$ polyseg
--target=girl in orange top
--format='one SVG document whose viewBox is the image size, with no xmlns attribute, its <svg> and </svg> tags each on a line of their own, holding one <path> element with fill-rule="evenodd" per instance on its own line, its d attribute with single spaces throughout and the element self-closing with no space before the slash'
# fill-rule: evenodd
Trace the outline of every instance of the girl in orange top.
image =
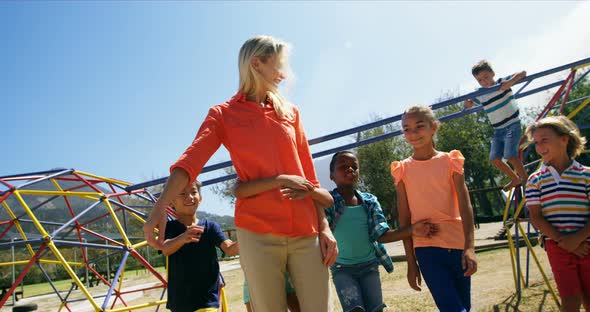
<svg viewBox="0 0 590 312">
<path fill-rule="evenodd" d="M 439 125 L 432 110 L 424 106 L 414 106 L 406 110 L 402 118 L 402 126 L 405 139 L 413 147 L 413 155 L 406 159 L 391 163 L 391 173 L 395 180 L 398 202 L 399 221 L 403 228 L 427 218 L 438 227 L 438 235 L 428 238 L 414 236 L 410 239 L 403 240 L 408 264 L 407 280 L 413 289 L 421 291 L 421 270 L 430 291 L 440 311 L 471 311 L 470 290 L 470 276 L 476 272 L 477 266 L 474 249 L 474 234 L 473 213 L 464 177 L 464 159 L 461 153 L 455 149 L 449 153 L 437 151 L 434 146 L 433 138 Z"/>
<path fill-rule="evenodd" d="M 278 92 L 278 85 L 285 78 L 288 66 L 287 57 L 288 44 L 268 36 L 257 36 L 246 41 L 240 50 L 239 59 L 240 86 L 237 94 L 225 103 L 212 107 L 192 143 L 170 169 L 171 173 L 165 188 L 144 227 L 144 234 L 149 244 L 160 249 L 163 235 L 155 239 L 153 233 L 154 229 L 164 232 L 166 220 L 165 208 L 187 183 L 195 180 L 205 164 L 222 143 L 229 152 L 241 186 L 235 190 L 236 197 L 235 220 L 240 248 L 242 266 L 249 284 L 251 301 L 255 311 L 286 311 L 285 272 L 289 272 L 299 297 L 302 311 L 328 311 L 329 285 L 327 266 L 333 264 L 337 256 L 336 242 L 326 220 L 323 208 L 329 207 L 333 202 L 331 195 L 319 185 L 314 168 L 310 151 L 297 108 L 289 104 Z"/>
</svg>

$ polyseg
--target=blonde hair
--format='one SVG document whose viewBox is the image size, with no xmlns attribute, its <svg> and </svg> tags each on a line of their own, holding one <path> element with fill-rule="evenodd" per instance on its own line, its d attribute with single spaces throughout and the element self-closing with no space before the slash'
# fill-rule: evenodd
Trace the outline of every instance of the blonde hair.
<svg viewBox="0 0 590 312">
<path fill-rule="evenodd" d="M 414 105 L 405 110 L 402 116 L 402 119 L 405 115 L 410 114 L 420 114 L 426 118 L 431 124 L 439 124 L 439 122 L 436 117 L 433 110 L 428 106 L 420 105 Z"/>
<path fill-rule="evenodd" d="M 531 142 L 532 144 L 534 132 L 538 129 L 544 128 L 551 129 L 559 136 L 568 136 L 567 153 L 571 160 L 580 155 L 585 148 L 586 138 L 582 136 L 576 124 L 566 117 L 564 116 L 550 116 L 552 117 L 547 117 L 540 120 L 527 127 L 526 134 L 530 144 Z"/>
<path fill-rule="evenodd" d="M 243 44 L 240 50 L 238 63 L 239 69 L 239 92 L 248 95 L 257 95 L 257 92 L 263 87 L 268 89 L 266 96 L 272 101 L 276 113 L 279 118 L 284 117 L 292 112 L 292 105 L 282 96 L 279 93 L 275 86 L 265 81 L 262 77 L 253 67 L 251 61 L 252 57 L 258 57 L 263 63 L 275 54 L 288 70 L 288 53 L 290 48 L 289 44 L 278 39 L 268 36 L 259 35 L 249 39 Z"/>
</svg>

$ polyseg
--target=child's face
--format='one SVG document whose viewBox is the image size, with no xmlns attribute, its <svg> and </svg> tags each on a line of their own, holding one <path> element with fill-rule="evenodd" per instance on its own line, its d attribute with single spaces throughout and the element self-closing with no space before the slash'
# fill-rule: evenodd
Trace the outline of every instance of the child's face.
<svg viewBox="0 0 590 312">
<path fill-rule="evenodd" d="M 406 140 L 414 149 L 419 148 L 426 146 L 432 146 L 433 137 L 437 130 L 437 124 L 432 122 L 425 117 L 424 114 L 418 113 L 411 113 L 409 114 L 405 114 L 402 120 L 402 127 L 404 136 Z"/>
<path fill-rule="evenodd" d="M 493 86 L 495 83 L 494 76 L 495 76 L 494 72 L 487 70 L 483 70 L 473 77 L 477 80 L 481 87 L 483 87 L 487 88 Z"/>
<path fill-rule="evenodd" d="M 173 201 L 173 206 L 178 214 L 189 215 L 194 214 L 197 208 L 201 201 L 201 196 L 199 191 L 194 184 L 189 184 L 191 185 L 186 186 Z"/>
<path fill-rule="evenodd" d="M 564 156 L 567 157 L 567 146 L 569 138 L 566 136 L 559 136 L 553 129 L 549 128 L 538 128 L 533 133 L 533 141 L 535 145 L 536 152 L 541 156 L 545 162 L 550 163 L 558 159 L 563 159 Z"/>
<path fill-rule="evenodd" d="M 339 186 L 349 186 L 354 185 L 358 182 L 359 176 L 359 161 L 354 155 L 350 154 L 340 154 L 335 162 L 334 170 L 331 174 L 331 179 Z"/>
</svg>

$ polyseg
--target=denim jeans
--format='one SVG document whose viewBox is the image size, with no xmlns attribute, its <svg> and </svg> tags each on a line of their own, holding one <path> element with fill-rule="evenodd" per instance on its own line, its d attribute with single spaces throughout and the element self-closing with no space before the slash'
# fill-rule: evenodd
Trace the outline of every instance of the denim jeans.
<svg viewBox="0 0 590 312">
<path fill-rule="evenodd" d="M 344 312 L 350 311 L 358 307 L 363 309 L 367 312 L 377 311 L 382 309 L 387 306 L 383 303 L 381 285 L 379 273 L 379 262 L 375 259 L 364 263 L 348 265 L 335 263 L 331 268 L 333 281 Z"/>
<path fill-rule="evenodd" d="M 463 312 L 471 310 L 470 285 L 470 277 L 464 277 L 461 261 L 463 250 L 435 247 L 418 247 L 414 250 L 422 274 L 440 312 Z"/>
<path fill-rule="evenodd" d="M 495 129 L 494 132 L 491 146 L 489 160 L 499 159 L 507 159 L 515 157 L 518 157 L 519 149 L 519 144 L 522 134 L 522 128 L 520 122 L 516 122 L 502 129 Z"/>
</svg>

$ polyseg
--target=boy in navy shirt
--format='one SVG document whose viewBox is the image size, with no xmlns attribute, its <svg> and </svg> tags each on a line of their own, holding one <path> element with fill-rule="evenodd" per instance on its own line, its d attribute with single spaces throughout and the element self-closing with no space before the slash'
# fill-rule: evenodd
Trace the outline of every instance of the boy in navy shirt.
<svg viewBox="0 0 590 312">
<path fill-rule="evenodd" d="M 200 192 L 200 182 L 196 181 L 186 186 L 182 192 L 173 200 L 172 204 L 178 217 L 176 220 L 168 221 L 166 225 L 165 236 L 162 252 L 169 257 L 168 282 L 168 299 L 166 307 L 174 312 L 194 311 L 199 312 L 217 311 L 219 307 L 219 301 L 220 271 L 215 247 L 218 247 L 229 256 L 235 255 L 239 252 L 237 242 L 226 239 L 218 224 L 212 221 L 197 218 L 196 211 L 202 199 Z"/>
</svg>

